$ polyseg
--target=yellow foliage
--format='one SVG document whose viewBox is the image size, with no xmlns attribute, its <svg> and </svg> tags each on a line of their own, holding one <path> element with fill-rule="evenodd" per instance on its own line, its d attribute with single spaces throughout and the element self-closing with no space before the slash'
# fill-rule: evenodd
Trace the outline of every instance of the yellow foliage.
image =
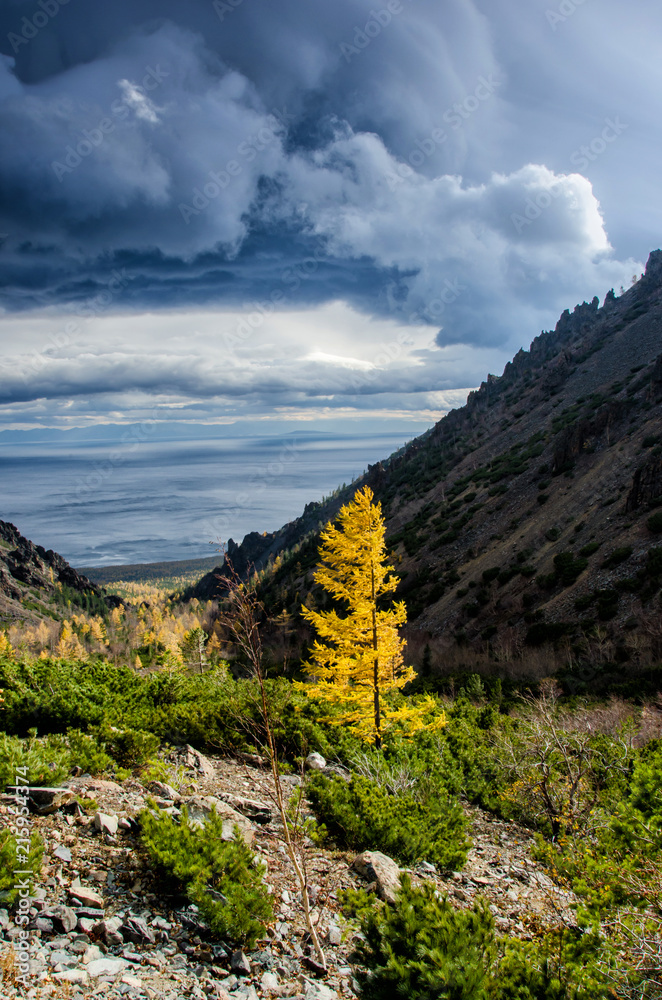
<svg viewBox="0 0 662 1000">
<path fill-rule="evenodd" d="M 423 726 L 423 717 L 430 710 L 422 705 L 393 708 L 384 702 L 383 696 L 400 689 L 415 676 L 414 668 L 403 666 L 404 641 L 397 630 L 406 622 L 405 602 L 397 602 L 385 610 L 380 599 L 396 589 L 399 580 L 393 573 L 393 567 L 386 564 L 385 527 L 379 503 L 373 504 L 373 492 L 366 486 L 338 514 L 338 526 L 328 524 L 321 534 L 320 564 L 315 574 L 315 581 L 346 607 L 341 614 L 335 610 L 318 612 L 308 605 L 303 607 L 302 614 L 316 629 L 318 636 L 312 648 L 312 660 L 305 667 L 312 682 L 301 687 L 309 696 L 323 698 L 338 709 L 330 721 L 352 726 L 361 738 L 379 746 L 385 729 L 399 722 L 406 723 L 410 731 Z"/>
<path fill-rule="evenodd" d="M 0 654 L 8 655 L 9 656 L 13 653 L 13 649 L 10 641 L 5 631 L 1 631 L 0 634 Z"/>
</svg>

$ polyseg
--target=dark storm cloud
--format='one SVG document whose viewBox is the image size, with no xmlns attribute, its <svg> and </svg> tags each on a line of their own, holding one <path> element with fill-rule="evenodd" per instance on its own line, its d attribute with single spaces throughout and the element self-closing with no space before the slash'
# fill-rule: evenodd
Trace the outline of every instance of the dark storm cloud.
<svg viewBox="0 0 662 1000">
<path fill-rule="evenodd" d="M 462 344 L 509 351 L 527 342 L 566 306 L 628 280 L 651 245 L 653 170 L 645 151 L 657 129 L 652 111 L 655 39 L 662 17 L 651 0 L 627 14 L 615 0 L 595 4 L 469 0 L 334 0 L 334 4 L 300 0 L 119 0 L 11 0 L 0 9 L 0 235 L 0 268 L 7 311 L 25 313 L 43 306 L 64 308 L 81 319 L 127 310 L 273 306 L 286 310 L 343 300 L 371 316 L 389 316 L 410 327 L 428 326 L 439 347 Z M 138 373 L 125 343 L 102 354 L 73 350 L 50 367 L 21 376 L 3 383 L 4 399 L 16 402 L 89 393 L 179 391 L 191 397 L 213 395 L 213 378 L 193 363 L 180 364 L 164 344 L 162 360 Z M 338 372 L 318 376 L 300 360 L 270 376 L 244 375 L 229 383 L 228 396 L 304 393 L 346 395 L 348 386 Z M 382 391 L 412 393 L 458 384 L 456 373 L 447 380 L 429 356 L 430 372 L 389 373 Z M 636 37 L 639 58 L 627 54 Z"/>
</svg>

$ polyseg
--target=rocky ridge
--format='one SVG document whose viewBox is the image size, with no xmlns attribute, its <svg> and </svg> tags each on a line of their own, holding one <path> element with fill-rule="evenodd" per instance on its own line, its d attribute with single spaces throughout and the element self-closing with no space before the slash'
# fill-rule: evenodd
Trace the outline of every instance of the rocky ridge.
<svg viewBox="0 0 662 1000">
<path fill-rule="evenodd" d="M 93 608 L 112 607 L 119 603 L 119 599 L 109 595 L 86 577 L 80 574 L 57 553 L 52 550 L 47 550 L 24 537 L 13 524 L 0 520 L 0 627 L 17 622 L 36 622 L 53 616 L 55 607 L 62 603 L 60 596 L 64 587 L 70 599 L 82 607 Z"/>
</svg>

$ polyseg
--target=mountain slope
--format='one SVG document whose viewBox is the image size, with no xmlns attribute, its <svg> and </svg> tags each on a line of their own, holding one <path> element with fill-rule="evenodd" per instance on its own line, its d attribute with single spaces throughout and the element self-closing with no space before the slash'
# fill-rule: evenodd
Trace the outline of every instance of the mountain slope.
<svg viewBox="0 0 662 1000">
<path fill-rule="evenodd" d="M 93 583 L 74 569 L 59 555 L 51 550 L 47 550 L 23 537 L 14 525 L 0 520 L 0 627 L 17 622 L 37 622 L 45 618 L 60 618 L 67 611 L 67 601 L 93 612 L 98 612 L 118 603 L 118 599 L 106 595 Z"/>
<path fill-rule="evenodd" d="M 310 590 L 318 531 L 365 480 L 371 485 L 385 512 L 388 536 L 402 580 L 399 594 L 409 605 L 411 646 L 416 648 L 416 634 L 442 652 L 453 641 L 506 649 L 561 639 L 578 642 L 603 633 L 624 660 L 642 637 L 654 647 L 662 560 L 655 511 L 662 497 L 662 251 L 651 253 L 644 276 L 618 299 L 609 292 L 600 308 L 598 298 L 563 313 L 554 330 L 537 336 L 528 352 L 520 351 L 499 377 L 490 375 L 463 407 L 448 414 L 426 433 L 326 503 L 308 505 L 302 517 L 271 534 L 250 534 L 239 547 L 231 541 L 228 553 L 238 571 L 269 569 L 262 588 L 271 611 L 297 613 L 301 597 Z M 218 570 L 202 579 L 193 592 L 202 599 L 211 596 L 219 589 Z"/>
</svg>

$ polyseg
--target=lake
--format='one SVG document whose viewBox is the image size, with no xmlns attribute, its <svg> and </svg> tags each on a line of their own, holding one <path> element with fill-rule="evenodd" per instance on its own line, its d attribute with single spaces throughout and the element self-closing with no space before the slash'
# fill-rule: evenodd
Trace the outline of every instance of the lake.
<svg viewBox="0 0 662 1000">
<path fill-rule="evenodd" d="M 213 556 L 220 541 L 231 537 L 239 542 L 248 531 L 272 531 L 300 514 L 308 501 L 318 500 L 344 482 L 349 483 L 373 463 L 388 456 L 413 434 L 377 433 L 356 437 L 306 432 L 274 437 L 223 437 L 200 440 L 153 440 L 138 427 L 123 432 L 124 440 L 89 440 L 63 443 L 62 439 L 0 444 L 0 519 L 12 522 L 32 542 L 57 551 L 74 566 L 100 566 Z"/>
</svg>

